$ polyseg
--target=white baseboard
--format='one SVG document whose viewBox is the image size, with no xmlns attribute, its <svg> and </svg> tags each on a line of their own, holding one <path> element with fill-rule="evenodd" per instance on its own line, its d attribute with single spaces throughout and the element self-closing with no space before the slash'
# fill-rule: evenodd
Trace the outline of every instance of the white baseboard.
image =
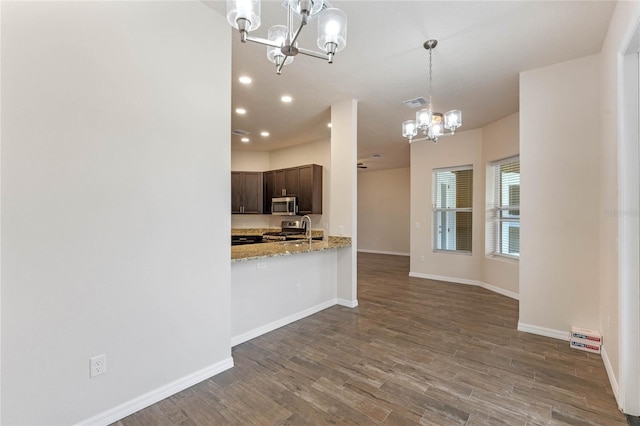
<svg viewBox="0 0 640 426">
<path fill-rule="evenodd" d="M 344 306 L 350 308 L 354 308 L 358 306 L 358 301 L 357 299 L 353 300 L 341 299 L 337 299 L 337 304 L 341 306 Z"/>
<path fill-rule="evenodd" d="M 482 287 L 488 290 L 505 296 L 515 300 L 519 300 L 519 294 L 487 283 L 481 283 Z"/>
<path fill-rule="evenodd" d="M 410 253 L 400 252 L 384 251 L 374 250 L 358 249 L 357 251 L 359 252 L 377 254 L 393 255 L 404 256 L 410 256 Z"/>
<path fill-rule="evenodd" d="M 224 360 L 154 390 L 83 421 L 80 422 L 76 425 L 90 426 L 97 426 L 108 425 L 124 418 L 138 411 L 156 403 L 183 390 L 218 374 L 228 369 L 233 367 L 233 360 L 231 357 Z"/>
<path fill-rule="evenodd" d="M 461 284 L 477 286 L 484 288 L 488 290 L 505 296 L 519 301 L 519 296 L 518 294 L 501 288 L 496 286 L 479 281 L 467 279 L 442 276 L 412 272 L 410 272 L 408 276 L 413 277 L 427 279 L 441 281 L 456 283 Z"/>
<path fill-rule="evenodd" d="M 619 409 L 622 411 L 622 407 L 621 402 L 619 396 L 619 386 L 616 379 L 610 360 L 606 351 L 606 348 L 603 344 L 601 351 L 601 355 L 610 383 L 613 392 Z"/>
<path fill-rule="evenodd" d="M 299 312 L 285 317 L 236 336 L 232 337 L 231 342 L 232 347 L 279 328 L 321 311 L 337 304 L 339 299 L 332 299 Z"/>
<path fill-rule="evenodd" d="M 569 331 L 564 331 L 531 325 L 518 322 L 517 330 L 529 333 L 557 339 L 567 341 L 567 343 L 570 339 L 570 335 Z"/>
</svg>

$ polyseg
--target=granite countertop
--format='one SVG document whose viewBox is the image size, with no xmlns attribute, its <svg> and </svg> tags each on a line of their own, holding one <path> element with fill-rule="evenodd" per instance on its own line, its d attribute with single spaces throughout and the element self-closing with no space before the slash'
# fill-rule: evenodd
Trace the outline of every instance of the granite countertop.
<svg viewBox="0 0 640 426">
<path fill-rule="evenodd" d="M 295 241 L 252 244 L 231 246 L 231 263 L 277 256 L 293 255 L 303 253 L 342 248 L 351 246 L 351 237 L 335 237 L 329 236 L 328 241 L 314 241 L 310 244 L 305 241 Z"/>
<path fill-rule="evenodd" d="M 262 235 L 268 232 L 277 232 L 281 230 L 280 228 L 231 228 L 231 235 L 236 236 L 245 236 Z"/>
</svg>

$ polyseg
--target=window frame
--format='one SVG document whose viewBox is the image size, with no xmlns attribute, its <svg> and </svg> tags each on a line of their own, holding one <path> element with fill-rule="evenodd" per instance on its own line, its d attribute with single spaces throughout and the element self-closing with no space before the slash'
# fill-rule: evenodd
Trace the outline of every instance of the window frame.
<svg viewBox="0 0 640 426">
<path fill-rule="evenodd" d="M 520 189 L 518 192 L 518 204 L 511 204 L 504 206 L 502 204 L 502 179 L 500 171 L 500 166 L 516 162 L 520 163 L 520 154 L 489 163 L 493 178 L 493 196 L 491 201 L 492 223 L 491 229 L 492 235 L 492 246 L 489 255 L 493 257 L 499 257 L 519 261 L 520 257 L 520 252 L 518 249 L 518 254 L 504 253 L 502 245 L 503 243 L 502 235 L 503 231 L 503 224 L 516 224 L 519 229 L 521 228 L 521 214 Z M 501 213 L 507 211 L 513 211 L 515 210 L 519 211 L 517 217 L 502 217 Z M 520 188 L 520 182 L 517 187 Z"/>
<path fill-rule="evenodd" d="M 474 171 L 473 164 L 459 166 L 439 168 L 432 169 L 432 178 L 433 182 L 432 189 L 432 248 L 433 252 L 461 255 L 472 255 L 473 251 L 473 187 Z M 465 171 L 466 169 L 471 171 L 471 207 L 457 208 L 447 208 L 437 207 L 438 191 L 438 183 L 437 174 L 445 172 Z M 447 212 L 466 212 L 471 213 L 471 229 L 470 242 L 471 250 L 466 250 L 441 248 L 437 248 L 438 244 L 438 214 Z"/>
</svg>

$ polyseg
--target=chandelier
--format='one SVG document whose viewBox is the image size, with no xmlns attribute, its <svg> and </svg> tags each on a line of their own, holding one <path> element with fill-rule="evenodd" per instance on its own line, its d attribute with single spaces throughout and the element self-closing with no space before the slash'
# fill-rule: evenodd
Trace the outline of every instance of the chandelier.
<svg viewBox="0 0 640 426">
<path fill-rule="evenodd" d="M 452 110 L 444 114 L 432 111 L 432 50 L 437 46 L 437 40 L 426 40 L 423 45 L 429 52 L 429 98 L 427 108 L 419 110 L 416 114 L 416 119 L 402 122 L 402 136 L 408 138 L 409 142 L 430 140 L 436 144 L 440 136 L 453 136 L 456 129 L 462 126 L 461 110 Z M 418 130 L 422 130 L 423 137 L 413 139 L 418 134 Z M 445 133 L 445 129 L 451 132 Z"/>
<path fill-rule="evenodd" d="M 267 39 L 251 36 L 249 32 L 257 29 L 261 25 L 260 12 L 260 0 L 227 0 L 227 21 L 240 32 L 241 42 L 249 41 L 267 46 L 267 58 L 276 65 L 276 74 L 281 74 L 283 66 L 291 63 L 297 54 L 301 54 L 325 60 L 332 64 L 334 55 L 346 46 L 346 31 L 347 17 L 341 10 L 334 8 L 323 8 L 324 0 L 285 0 L 287 4 L 287 25 L 274 25 L 268 31 Z M 317 45 L 323 52 L 312 51 L 298 46 L 297 40 L 303 27 L 317 14 L 318 20 L 318 32 Z M 299 16 L 301 21 L 298 27 L 294 31 L 293 20 L 294 11 Z"/>
</svg>

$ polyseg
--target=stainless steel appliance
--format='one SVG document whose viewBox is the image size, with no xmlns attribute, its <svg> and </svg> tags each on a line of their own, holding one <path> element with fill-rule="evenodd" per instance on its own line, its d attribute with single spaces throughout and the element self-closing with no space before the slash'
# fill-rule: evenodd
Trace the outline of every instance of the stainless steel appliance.
<svg viewBox="0 0 640 426">
<path fill-rule="evenodd" d="M 279 231 L 264 233 L 262 237 L 264 242 L 269 242 L 293 240 L 305 239 L 307 227 L 305 221 L 281 221 L 281 231 Z"/>
<path fill-rule="evenodd" d="M 271 212 L 274 215 L 288 215 L 292 216 L 298 214 L 298 205 L 296 197 L 272 197 Z"/>
</svg>

